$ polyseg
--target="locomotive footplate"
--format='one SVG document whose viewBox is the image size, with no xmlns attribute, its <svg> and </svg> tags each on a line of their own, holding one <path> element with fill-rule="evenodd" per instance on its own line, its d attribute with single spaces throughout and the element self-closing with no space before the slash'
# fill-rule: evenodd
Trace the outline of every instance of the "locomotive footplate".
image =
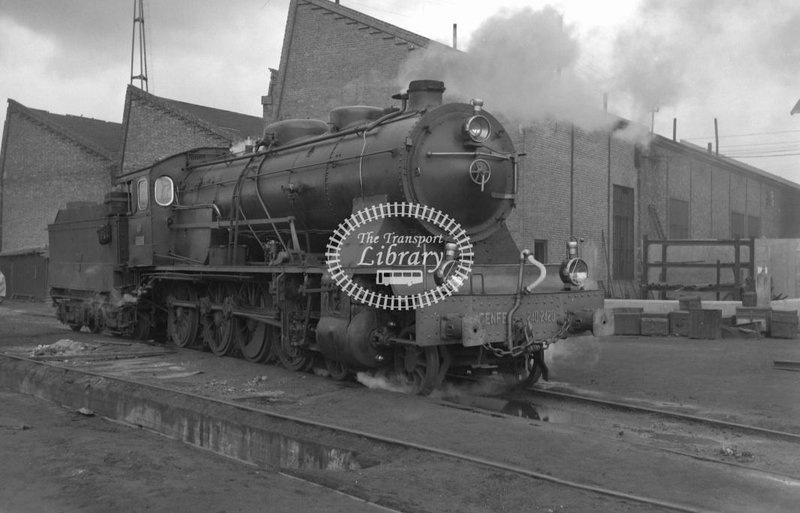
<svg viewBox="0 0 800 513">
<path fill-rule="evenodd" d="M 591 330 L 592 311 L 603 306 L 603 294 L 599 291 L 550 292 L 522 296 L 519 306 L 514 311 L 515 295 L 454 296 L 416 312 L 417 332 L 426 335 L 417 339 L 419 345 L 460 344 L 466 347 L 513 342 L 508 340 L 509 313 L 511 313 L 512 338 L 518 340 L 522 338 L 542 342 L 554 338 L 560 338 L 568 332 Z"/>
</svg>

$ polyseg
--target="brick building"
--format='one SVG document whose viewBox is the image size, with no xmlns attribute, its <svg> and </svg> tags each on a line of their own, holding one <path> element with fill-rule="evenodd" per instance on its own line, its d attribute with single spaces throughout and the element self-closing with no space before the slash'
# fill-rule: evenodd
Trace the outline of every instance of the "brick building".
<svg viewBox="0 0 800 513">
<path fill-rule="evenodd" d="M 53 220 L 57 211 L 69 201 L 102 201 L 105 192 L 109 190 L 116 166 L 121 130 L 121 124 L 76 116 L 55 114 L 26 107 L 13 100 L 9 100 L 2 148 L 2 180 L 0 240 L 3 253 L 47 246 L 47 224 Z"/>
<path fill-rule="evenodd" d="M 75 201 L 102 202 L 120 170 L 129 171 L 148 165 L 156 160 L 198 146 L 229 146 L 246 139 L 259 137 L 264 129 L 261 118 L 158 97 L 128 85 L 122 124 L 69 115 L 60 115 L 26 107 L 13 100 L 9 100 L 0 157 L 0 266 L 8 280 L 8 294 L 43 298 L 46 294 L 47 225 L 53 221 L 58 210 Z"/>
<path fill-rule="evenodd" d="M 41 297 L 46 287 L 46 248 L 48 240 L 47 225 L 68 201 L 102 201 L 105 193 L 109 190 L 117 161 L 117 151 L 122 125 L 78 116 L 52 114 L 42 110 L 29 108 L 9 98 L 0 154 L 0 267 L 8 280 L 8 294 Z"/>
<path fill-rule="evenodd" d="M 189 149 L 205 146 L 229 147 L 240 141 L 259 138 L 263 131 L 263 118 L 163 98 L 153 95 L 133 86 L 128 86 L 125 103 L 122 127 L 123 135 L 119 169 L 123 172 L 129 172 L 151 164 L 155 161 Z"/>
<path fill-rule="evenodd" d="M 93 141 L 88 127 L 82 131 L 65 124 L 75 116 L 55 116 L 10 103 L 0 165 L 8 183 L 0 183 L 0 248 L 4 253 L 46 244 L 46 225 L 66 200 L 87 199 L 97 201 L 115 173 L 131 171 L 164 157 L 196 146 L 227 146 L 248 137 L 260 137 L 264 123 L 291 118 L 316 118 L 326 120 L 332 107 L 361 104 L 384 107 L 391 103 L 390 97 L 404 88 L 397 78 L 402 64 L 416 52 L 448 47 L 328 0 L 291 0 L 279 69 L 272 70 L 268 93 L 262 97 L 263 119 L 158 97 L 128 86 L 122 126 L 117 125 L 116 145 Z M 636 146 L 607 131 L 588 132 L 566 122 L 543 121 L 526 127 L 508 126 L 519 152 L 528 155 L 521 161 L 518 205 L 507 225 L 520 246 L 532 249 L 543 262 L 559 262 L 563 257 L 565 244 L 571 235 L 583 239 L 583 252 L 599 280 L 637 280 L 643 236 L 718 238 L 760 236 L 774 238 L 800 237 L 800 186 L 760 170 L 657 135 L 647 147 Z M 46 201 L 51 212 L 37 212 L 35 219 L 24 212 L 37 200 Z M 86 127 L 113 125 L 87 119 Z M 30 191 L 44 183 L 51 191 Z M 80 187 L 80 194 L 71 194 L 68 187 Z M 91 180 L 92 187 L 74 179 Z"/>
<path fill-rule="evenodd" d="M 542 122 L 511 131 L 519 152 L 527 155 L 521 162 L 519 201 L 508 225 L 519 246 L 531 248 L 543 261 L 558 262 L 563 258 L 565 245 L 570 236 L 582 238 L 584 257 L 589 260 L 599 280 L 638 280 L 642 236 L 658 237 L 656 226 L 660 225 L 666 236 L 700 238 L 763 237 L 782 238 L 800 236 L 800 185 L 741 163 L 658 136 L 645 148 L 617 137 L 611 132 L 587 132 L 566 122 Z M 279 70 L 273 70 L 268 94 L 262 98 L 265 122 L 293 118 L 327 118 L 332 107 L 355 104 L 388 105 L 390 96 L 402 89 L 397 79 L 401 65 L 414 52 L 444 46 L 328 0 L 291 0 Z"/>
</svg>

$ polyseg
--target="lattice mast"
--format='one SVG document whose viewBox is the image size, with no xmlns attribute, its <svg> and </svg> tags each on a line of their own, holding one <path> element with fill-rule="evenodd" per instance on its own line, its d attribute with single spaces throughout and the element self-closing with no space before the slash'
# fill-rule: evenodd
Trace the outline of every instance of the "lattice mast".
<svg viewBox="0 0 800 513">
<path fill-rule="evenodd" d="M 143 0 L 134 0 L 134 9 L 132 39 L 131 52 L 131 75 L 130 84 L 133 85 L 135 80 L 139 80 L 139 88 L 149 92 L 147 72 L 147 59 L 146 42 L 144 24 L 144 13 Z M 138 46 L 138 75 L 134 75 L 134 69 L 136 61 L 136 50 Z"/>
</svg>

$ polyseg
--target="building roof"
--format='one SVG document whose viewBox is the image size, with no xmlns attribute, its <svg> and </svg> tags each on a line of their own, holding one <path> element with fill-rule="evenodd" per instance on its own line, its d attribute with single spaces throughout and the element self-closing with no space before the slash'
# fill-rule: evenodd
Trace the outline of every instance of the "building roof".
<svg viewBox="0 0 800 513">
<path fill-rule="evenodd" d="M 271 118 L 275 120 L 281 119 L 283 114 L 284 92 L 286 85 L 288 63 L 292 60 L 290 55 L 293 50 L 292 42 L 294 29 L 301 6 L 330 17 L 330 19 L 343 22 L 354 31 L 364 31 L 379 40 L 392 39 L 398 47 L 404 45 L 407 49 L 424 48 L 440 48 L 454 50 L 446 45 L 406 30 L 353 9 L 341 5 L 337 2 L 329 0 L 291 0 L 289 8 L 280 62 L 274 81 L 270 81 L 270 96 L 262 98 L 263 103 L 268 97 L 275 106 Z M 320 45 L 327 44 L 319 40 Z"/>
<path fill-rule="evenodd" d="M 359 24 L 373 29 L 420 47 L 426 47 L 432 44 L 437 45 L 441 45 L 439 43 L 381 20 L 372 17 L 360 12 L 343 6 L 336 2 L 335 3 L 330 0 L 295 0 L 291 3 L 289 16 L 293 17 L 299 3 L 310 4 L 317 9 L 324 10 L 339 18 L 344 18 L 357 23 L 353 23 L 354 28 L 358 28 Z"/>
<path fill-rule="evenodd" d="M 9 98 L 8 103 L 8 113 L 18 113 L 44 126 L 55 133 L 65 137 L 86 150 L 116 162 L 120 146 L 122 125 L 117 123 L 79 116 L 54 114 L 44 110 L 29 108 Z"/>
<path fill-rule="evenodd" d="M 158 108 L 164 109 L 223 138 L 228 140 L 232 143 L 251 137 L 256 138 L 262 136 L 263 126 L 263 118 L 194 104 L 175 100 L 159 97 L 144 91 L 130 84 L 127 89 L 126 104 L 126 114 L 131 99 L 135 98 L 146 102 Z"/>
<path fill-rule="evenodd" d="M 796 192 L 800 192 L 800 184 L 729 157 L 711 152 L 707 149 L 685 141 L 677 142 L 662 136 L 656 134 L 653 143 L 673 150 L 692 154 L 695 158 L 702 159 L 709 159 L 715 164 L 724 166 L 729 169 L 753 176 L 772 181 L 784 187 L 788 187 Z"/>
</svg>

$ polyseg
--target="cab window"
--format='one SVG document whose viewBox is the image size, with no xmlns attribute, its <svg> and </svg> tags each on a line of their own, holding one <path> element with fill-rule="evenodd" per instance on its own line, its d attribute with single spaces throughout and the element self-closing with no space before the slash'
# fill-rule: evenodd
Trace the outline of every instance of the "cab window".
<svg viewBox="0 0 800 513">
<path fill-rule="evenodd" d="M 148 182 L 147 178 L 140 178 L 137 182 L 136 186 L 137 192 L 137 206 L 139 211 L 143 211 L 147 209 L 149 205 L 149 191 Z"/>
<path fill-rule="evenodd" d="M 171 205 L 174 199 L 174 187 L 172 179 L 167 176 L 162 176 L 157 178 L 154 184 L 154 198 L 156 203 L 161 206 L 167 206 Z"/>
</svg>

